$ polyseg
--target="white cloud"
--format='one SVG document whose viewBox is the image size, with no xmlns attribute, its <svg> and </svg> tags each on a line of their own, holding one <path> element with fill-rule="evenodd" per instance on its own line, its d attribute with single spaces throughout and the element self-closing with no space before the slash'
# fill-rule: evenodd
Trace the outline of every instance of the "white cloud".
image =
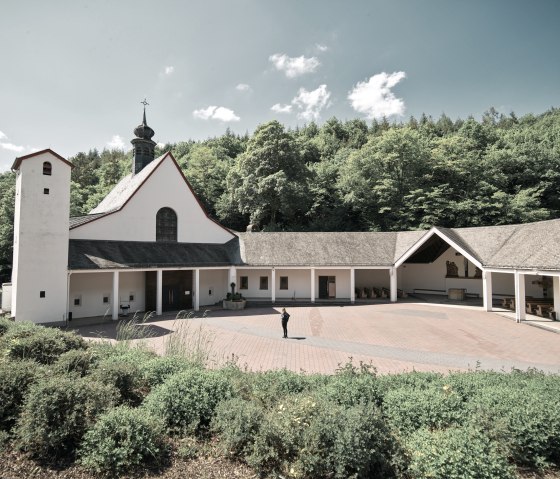
<svg viewBox="0 0 560 479">
<path fill-rule="evenodd" d="M 26 148 L 23 146 L 17 145 L 10 143 L 0 142 L 0 147 L 3 149 L 14 152 L 19 153 L 23 152 Z M 5 134 L 4 136 L 0 137 L 1 138 L 6 138 Z"/>
<path fill-rule="evenodd" d="M 405 105 L 403 100 L 395 97 L 391 89 L 393 87 L 403 79 L 407 77 L 404 71 L 388 74 L 384 72 L 374 75 L 364 82 L 358 82 L 354 88 L 349 92 L 348 97 L 354 110 L 364 114 L 370 119 L 393 116 L 394 115 L 403 116 L 405 109 Z"/>
<path fill-rule="evenodd" d="M 286 105 L 282 105 L 278 103 L 271 107 L 271 110 L 277 113 L 291 113 L 292 109 L 292 105 L 288 104 Z"/>
<path fill-rule="evenodd" d="M 0 139 L 5 139 L 7 138 L 7 134 L 6 136 L 1 130 L 0 133 Z"/>
<path fill-rule="evenodd" d="M 240 117 L 236 115 L 233 110 L 223 107 L 214 106 L 210 106 L 205 109 L 194 110 L 192 115 L 196 118 L 207 120 L 212 119 L 219 120 L 225 122 L 239 121 Z"/>
<path fill-rule="evenodd" d="M 124 150 L 125 148 L 125 144 L 121 136 L 119 135 L 113 135 L 111 141 L 106 144 L 110 149 L 119 149 Z"/>
<path fill-rule="evenodd" d="M 277 70 L 283 71 L 288 78 L 294 78 L 301 75 L 315 71 L 320 64 L 319 60 L 315 57 L 306 58 L 305 56 L 295 57 L 289 57 L 285 54 L 277 54 L 279 53 L 269 56 L 269 60 L 273 63 Z"/>
<path fill-rule="evenodd" d="M 163 148 L 165 145 L 165 143 L 159 142 L 158 141 L 157 145 L 159 148 Z"/>
<path fill-rule="evenodd" d="M 328 50 L 329 49 L 328 46 L 322 44 L 318 44 L 318 42 L 315 46 L 320 52 L 324 52 Z"/>
<path fill-rule="evenodd" d="M 319 86 L 316 90 L 308 91 L 304 88 L 300 88 L 297 96 L 290 102 L 299 109 L 298 117 L 309 121 L 318 119 L 320 115 L 321 110 L 329 105 L 329 100 L 331 93 L 327 90 L 327 86 L 324 84 Z"/>
<path fill-rule="evenodd" d="M 234 88 L 239 91 L 250 91 L 251 89 L 250 85 L 242 83 L 240 83 Z"/>
<path fill-rule="evenodd" d="M 174 71 L 174 66 L 166 66 L 164 70 L 165 75 L 171 75 Z"/>
</svg>

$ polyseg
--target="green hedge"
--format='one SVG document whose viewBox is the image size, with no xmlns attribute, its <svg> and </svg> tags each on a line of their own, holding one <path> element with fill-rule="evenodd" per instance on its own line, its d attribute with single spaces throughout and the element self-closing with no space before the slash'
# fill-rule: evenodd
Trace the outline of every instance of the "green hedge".
<svg viewBox="0 0 560 479">
<path fill-rule="evenodd" d="M 85 434 L 80 451 L 80 463 L 89 471 L 112 477 L 136 469 L 144 468 L 149 465 L 161 463 L 167 452 L 167 448 L 163 424 L 159 418 L 152 416 L 142 409 L 132 409 L 127 406 L 123 406 L 113 409 L 101 416 L 93 427 Z"/>
<path fill-rule="evenodd" d="M 145 397 L 149 392 L 149 386 L 145 378 L 140 366 L 132 362 L 115 360 L 112 356 L 98 362 L 90 374 L 91 378 L 101 383 L 115 387 L 119 392 L 119 396 L 118 403 L 134 406 L 140 405 Z"/>
</svg>

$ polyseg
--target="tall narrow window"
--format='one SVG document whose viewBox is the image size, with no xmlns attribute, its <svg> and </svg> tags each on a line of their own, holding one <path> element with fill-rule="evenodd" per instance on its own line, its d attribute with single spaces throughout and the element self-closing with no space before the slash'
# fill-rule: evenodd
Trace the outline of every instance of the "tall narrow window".
<svg viewBox="0 0 560 479">
<path fill-rule="evenodd" d="M 156 242 L 177 242 L 177 215 L 171 208 L 165 207 L 159 210 L 156 217 Z"/>
<path fill-rule="evenodd" d="M 43 165 L 43 175 L 48 175 L 49 177 L 52 173 L 52 166 L 50 162 L 44 162 Z"/>
</svg>

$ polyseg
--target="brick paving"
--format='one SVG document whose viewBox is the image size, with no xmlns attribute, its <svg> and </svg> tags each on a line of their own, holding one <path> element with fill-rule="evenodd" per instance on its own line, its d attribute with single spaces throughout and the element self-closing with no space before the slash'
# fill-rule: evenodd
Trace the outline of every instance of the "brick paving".
<svg viewBox="0 0 560 479">
<path fill-rule="evenodd" d="M 208 311 L 204 317 L 185 319 L 161 319 L 150 323 L 157 336 L 144 341 L 162 354 L 172 332 L 183 326 L 193 338 L 198 333 L 213 339 L 208 343 L 214 360 L 218 365 L 235 356 L 238 364 L 252 370 L 265 370 L 283 368 L 311 373 L 331 373 L 352 358 L 355 364 L 360 361 L 373 364 L 381 374 L 416 370 L 446 372 L 452 370 L 485 369 L 502 370 L 536 368 L 543 371 L 560 373 L 560 335 L 524 324 L 517 324 L 509 318 L 496 313 L 487 313 L 476 307 L 407 303 L 388 303 L 348 306 L 286 307 L 291 316 L 288 327 L 290 339 L 283 339 L 279 314 L 282 304 L 275 307 L 251 308 L 240 312 L 219 310 Z M 81 326 L 78 331 L 86 337 L 114 337 L 114 325 Z"/>
</svg>

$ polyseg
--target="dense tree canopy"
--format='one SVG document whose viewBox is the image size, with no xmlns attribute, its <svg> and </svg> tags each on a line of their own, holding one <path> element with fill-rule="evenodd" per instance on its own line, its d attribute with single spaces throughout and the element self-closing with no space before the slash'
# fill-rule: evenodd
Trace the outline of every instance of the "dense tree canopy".
<svg viewBox="0 0 560 479">
<path fill-rule="evenodd" d="M 156 154 L 171 151 L 209 214 L 231 228 L 241 231 L 251 222 L 266 230 L 305 231 L 339 231 L 402 230 L 425 228 L 435 225 L 457 227 L 519 223 L 560 217 L 560 109 L 552 109 L 540 115 L 503 115 L 491 107 L 479 121 L 472 118 L 453 120 L 443 114 L 437 121 L 427 115 L 392 124 L 386 119 L 365 122 L 356 118 L 345 122 L 332 117 L 320 126 L 313 122 L 290 131 L 276 121 L 261 124 L 252 135 L 238 136 L 227 130 L 224 135 L 203 141 L 187 141 L 158 148 Z M 131 168 L 130 154 L 119 150 L 91 151 L 72 156 L 71 212 L 73 216 L 87 214 Z M 0 175 L 0 269 L 9 269 L 12 253 L 15 174 L 8 172 Z"/>
</svg>

